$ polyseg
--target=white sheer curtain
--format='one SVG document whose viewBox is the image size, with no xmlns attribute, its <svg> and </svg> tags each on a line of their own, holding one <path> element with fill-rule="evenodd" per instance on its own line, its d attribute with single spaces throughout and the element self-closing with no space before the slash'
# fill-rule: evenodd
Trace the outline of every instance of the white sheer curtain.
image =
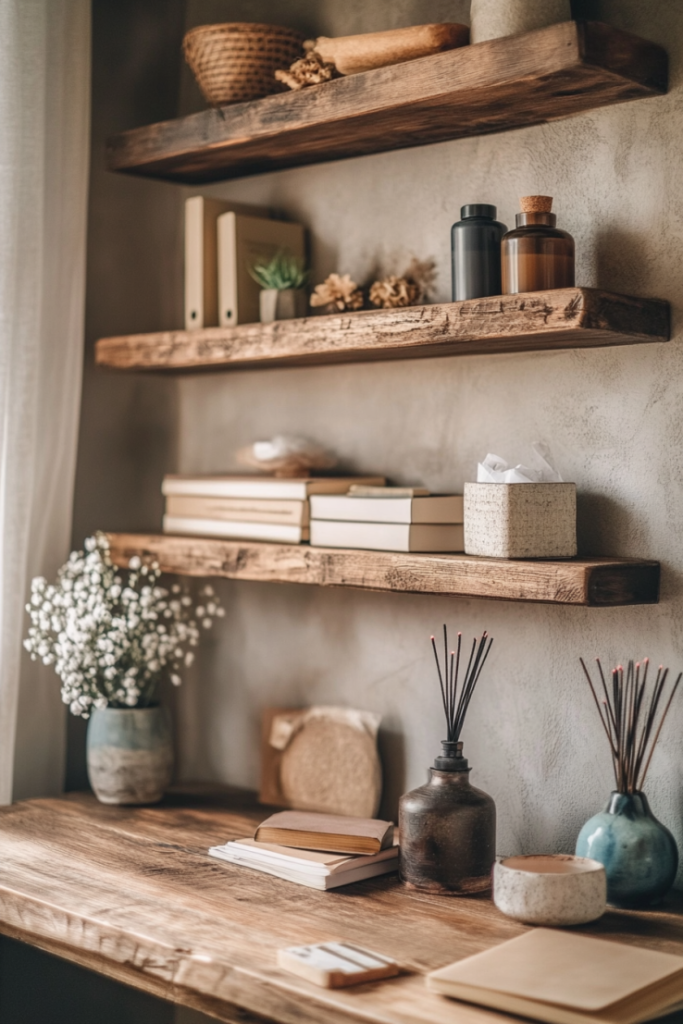
<svg viewBox="0 0 683 1024">
<path fill-rule="evenodd" d="M 61 790 L 65 740 L 65 717 L 55 673 L 30 662 L 22 649 L 25 601 L 30 578 L 35 574 L 53 575 L 69 549 L 82 364 L 89 136 L 90 56 L 90 0 L 0 0 L 0 801 Z"/>
</svg>

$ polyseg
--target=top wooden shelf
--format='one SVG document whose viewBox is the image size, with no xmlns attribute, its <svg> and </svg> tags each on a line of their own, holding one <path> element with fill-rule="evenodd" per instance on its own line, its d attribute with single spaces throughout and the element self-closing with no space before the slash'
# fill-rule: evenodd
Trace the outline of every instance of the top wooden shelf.
<svg viewBox="0 0 683 1024">
<path fill-rule="evenodd" d="M 451 1000 L 427 990 L 423 974 L 522 934 L 526 927 L 500 914 L 486 894 L 463 899 L 415 894 L 399 884 L 395 876 L 383 876 L 324 893 L 210 858 L 208 847 L 250 835 L 267 813 L 242 794 L 203 794 L 197 789 L 168 796 L 158 807 L 106 807 L 87 794 L 22 802 L 0 809 L 0 932 L 154 995 L 196 1009 L 224 1022 L 305 1024 L 519 1024 L 519 1018 Z M 277 948 L 334 939 L 361 945 L 398 960 L 403 972 L 394 979 L 347 989 L 323 990 L 277 967 Z M 673 894 L 652 911 L 609 910 L 600 921 L 577 928 L 579 933 L 683 955 L 681 895 Z"/>
<path fill-rule="evenodd" d="M 415 146 L 534 125 L 608 105 L 665 93 L 667 88 L 667 54 L 660 46 L 598 22 L 564 22 L 524 35 L 493 40 L 398 65 L 343 78 L 315 87 L 224 107 L 128 131 L 107 140 L 108 169 L 192 184 L 222 180 L 285 168 Z"/>
</svg>

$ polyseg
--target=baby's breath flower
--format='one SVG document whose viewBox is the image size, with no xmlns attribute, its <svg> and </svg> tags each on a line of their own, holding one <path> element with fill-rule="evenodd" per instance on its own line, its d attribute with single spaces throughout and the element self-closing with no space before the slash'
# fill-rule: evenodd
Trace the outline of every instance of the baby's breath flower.
<svg viewBox="0 0 683 1024">
<path fill-rule="evenodd" d="M 40 576 L 32 581 L 30 602 L 25 607 L 32 621 L 24 645 L 32 660 L 41 659 L 45 665 L 53 665 L 62 682 L 61 697 L 73 713 L 88 718 L 92 708 L 148 706 L 152 702 L 161 679 L 165 673 L 174 686 L 181 683 L 180 669 L 191 665 L 195 654 L 189 649 L 199 645 L 200 626 L 208 630 L 214 618 L 225 615 L 211 587 L 204 587 L 202 593 L 214 599 L 195 609 L 193 599 L 176 583 L 171 587 L 172 601 L 168 590 L 159 585 L 160 569 L 157 562 L 144 565 L 138 555 L 130 559 L 127 579 L 112 565 L 107 536 L 99 534 L 86 540 L 83 551 L 72 552 L 53 586 Z"/>
</svg>

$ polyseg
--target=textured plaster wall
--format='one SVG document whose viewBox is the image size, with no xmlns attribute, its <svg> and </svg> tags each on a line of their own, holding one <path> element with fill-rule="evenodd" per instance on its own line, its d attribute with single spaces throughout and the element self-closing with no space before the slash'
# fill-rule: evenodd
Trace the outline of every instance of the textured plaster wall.
<svg viewBox="0 0 683 1024">
<path fill-rule="evenodd" d="M 474 783 L 494 795 L 499 812 L 499 852 L 572 849 L 579 826 L 604 803 L 612 785 L 608 752 L 577 658 L 600 655 L 608 662 L 646 655 L 683 670 L 682 521 L 683 434 L 680 271 L 683 264 L 683 165 L 681 68 L 683 5 L 670 0 L 582 3 L 582 11 L 661 43 L 671 52 L 671 92 L 667 97 L 601 110 L 548 126 L 266 175 L 210 188 L 208 193 L 276 207 L 312 230 L 314 281 L 337 269 L 363 281 L 376 271 L 401 271 L 412 255 L 436 258 L 439 271 L 436 300 L 449 299 L 449 229 L 465 201 L 495 202 L 502 220 L 512 225 L 520 194 L 552 193 L 559 223 L 577 238 L 577 283 L 672 301 L 675 338 L 669 345 L 285 370 L 189 378 L 180 383 L 179 468 L 183 471 L 234 470 L 234 449 L 281 431 L 306 434 L 335 449 L 351 471 L 385 473 L 398 483 L 420 482 L 436 491 L 460 491 L 488 450 L 519 461 L 537 438 L 549 441 L 565 478 L 579 484 L 581 552 L 659 558 L 663 564 L 663 601 L 656 607 L 593 610 L 225 582 L 219 589 L 229 612 L 221 630 L 205 645 L 195 676 L 180 695 L 182 774 L 253 786 L 258 782 L 258 720 L 263 706 L 321 702 L 366 707 L 382 714 L 388 812 L 404 789 L 421 784 L 444 733 L 428 636 L 444 622 L 470 636 L 486 627 L 496 640 L 463 734 Z M 306 30 L 340 34 L 431 19 L 467 17 L 465 3 L 332 3 L 291 5 Z M 672 712 L 646 786 L 654 808 L 683 842 L 683 698 Z M 188 23 L 245 17 L 246 4 L 197 2 L 188 5 Z M 252 19 L 287 21 L 284 4 L 249 3 Z M 194 102 L 186 82 L 184 103 Z"/>
</svg>

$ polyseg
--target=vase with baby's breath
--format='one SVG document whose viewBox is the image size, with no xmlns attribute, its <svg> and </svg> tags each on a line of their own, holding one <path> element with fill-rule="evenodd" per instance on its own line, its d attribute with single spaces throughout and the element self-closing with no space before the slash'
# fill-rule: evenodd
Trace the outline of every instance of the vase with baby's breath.
<svg viewBox="0 0 683 1024">
<path fill-rule="evenodd" d="M 669 669 L 660 665 L 653 681 L 648 658 L 615 667 L 607 679 L 599 657 L 596 661 L 597 681 L 593 680 L 584 662 L 580 658 L 609 746 L 616 784 L 606 809 L 587 821 L 577 838 L 576 855 L 595 859 L 605 866 L 608 902 L 618 906 L 636 907 L 658 903 L 673 885 L 678 866 L 678 849 L 672 834 L 653 814 L 643 789 L 654 752 L 666 718 L 680 684 L 683 673 L 679 673 L 673 685 L 668 684 Z"/>
<path fill-rule="evenodd" d="M 159 704 L 159 689 L 164 679 L 180 686 L 182 671 L 191 665 L 202 631 L 210 628 L 214 619 L 224 614 L 211 587 L 205 587 L 198 602 L 177 583 L 168 589 L 159 585 L 160 569 L 156 561 L 146 564 L 137 556 L 131 557 L 127 571 L 112 564 L 107 536 L 101 533 L 86 540 L 83 551 L 73 551 L 52 585 L 43 576 L 32 580 L 30 602 L 26 607 L 32 621 L 24 644 L 32 659 L 54 668 L 62 683 L 62 698 L 73 714 L 89 719 L 87 744 L 89 777 L 97 797 L 105 803 L 152 803 L 160 799 L 170 780 L 173 757 L 168 711 Z"/>
</svg>

